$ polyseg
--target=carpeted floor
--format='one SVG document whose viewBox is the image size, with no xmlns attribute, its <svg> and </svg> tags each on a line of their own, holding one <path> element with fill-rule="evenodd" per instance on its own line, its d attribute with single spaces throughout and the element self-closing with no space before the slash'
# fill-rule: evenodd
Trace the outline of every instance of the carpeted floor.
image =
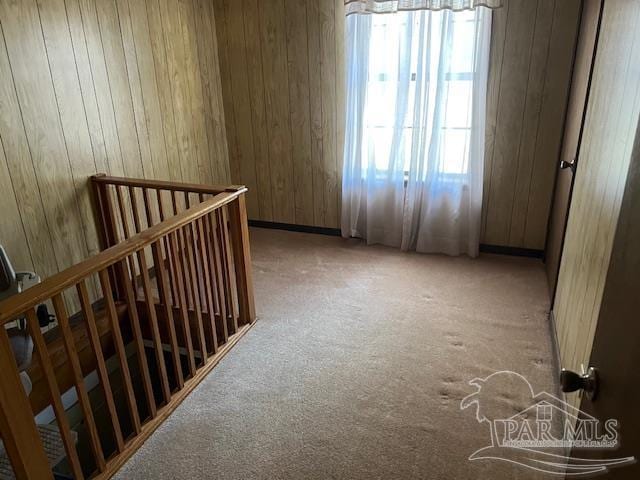
<svg viewBox="0 0 640 480">
<path fill-rule="evenodd" d="M 368 247 L 356 240 L 269 230 L 251 229 L 258 323 L 118 473 L 117 479 L 417 479 L 427 478 L 470 479 L 536 479 L 535 472 L 503 461 L 468 460 L 469 454 L 491 443 L 488 424 L 477 422 L 474 408 L 460 410 L 460 400 L 477 390 L 467 382 L 500 370 L 511 370 L 526 376 L 535 390 L 555 391 L 551 343 L 547 321 L 548 297 L 542 263 L 537 260 L 487 255 L 475 260 L 431 255 L 409 254 L 385 247 Z M 499 414 L 509 416 L 525 407 L 526 395 L 504 394 L 491 399 Z"/>
</svg>

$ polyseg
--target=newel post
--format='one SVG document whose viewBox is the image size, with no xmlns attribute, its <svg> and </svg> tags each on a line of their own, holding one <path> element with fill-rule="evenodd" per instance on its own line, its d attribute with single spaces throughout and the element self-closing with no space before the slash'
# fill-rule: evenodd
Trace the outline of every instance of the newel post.
<svg viewBox="0 0 640 480">
<path fill-rule="evenodd" d="M 248 224 L 245 193 L 241 193 L 237 198 L 228 205 L 229 213 L 231 240 L 238 293 L 239 315 L 239 323 L 243 325 L 254 322 L 256 318 L 254 298 L 253 281 L 250 248 Z"/>
<path fill-rule="evenodd" d="M 0 434 L 17 479 L 21 480 L 42 479 L 52 479 L 52 473 L 38 433 L 29 401 L 19 377 L 7 333 L 4 326 L 0 325 Z"/>
</svg>

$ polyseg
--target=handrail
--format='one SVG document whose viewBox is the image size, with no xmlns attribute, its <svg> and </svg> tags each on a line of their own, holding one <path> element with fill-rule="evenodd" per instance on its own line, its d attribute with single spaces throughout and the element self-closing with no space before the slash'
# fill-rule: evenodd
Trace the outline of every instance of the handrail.
<svg viewBox="0 0 640 480">
<path fill-rule="evenodd" d="M 11 297 L 0 303 L 0 326 L 4 325 L 28 309 L 50 298 L 57 293 L 71 287 L 84 278 L 90 275 L 113 265 L 141 249 L 150 245 L 165 235 L 175 231 L 194 220 L 203 216 L 231 202 L 247 191 L 246 187 L 234 187 L 219 193 L 212 198 L 179 213 L 85 260 L 50 277 L 19 294 Z M 119 181 L 118 177 L 99 176 L 95 180 L 113 183 Z M 128 181 L 127 185 L 142 186 L 138 180 L 133 183 L 127 179 L 121 179 Z M 192 185 L 188 185 L 188 191 L 193 191 Z M 167 188 L 163 185 L 157 188 Z"/>
<path fill-rule="evenodd" d="M 103 251 L 0 303 L 0 379 L 3 386 L 0 396 L 0 435 L 17 479 L 52 479 L 50 466 L 33 415 L 33 409 L 18 374 L 18 368 L 11 352 L 9 333 L 3 326 L 13 319 L 24 318 L 34 345 L 34 367 L 39 366 L 33 389 L 50 400 L 57 424 L 58 439 L 63 447 L 74 479 L 108 479 L 256 321 L 245 192 L 245 186 L 221 187 L 106 176 L 102 174 L 91 177 Z M 61 396 L 74 387 L 93 459 L 80 457 Z M 95 370 L 111 422 L 99 423 L 90 400 L 86 374 Z M 35 311 L 40 303 L 53 306 L 59 335 L 55 341 L 46 342 Z M 106 361 L 111 360 L 122 387 L 113 389 Z M 119 401 L 128 413 L 126 424 L 120 421 Z M 74 330 L 71 320 L 75 316 L 86 327 Z M 135 389 L 132 365 L 141 384 L 141 389 Z M 104 442 L 106 438 L 115 439 L 115 445 Z"/>
<path fill-rule="evenodd" d="M 235 192 L 241 190 L 246 191 L 246 187 L 242 185 L 233 185 L 229 186 L 217 185 L 210 185 L 196 184 L 158 180 L 140 179 L 133 179 L 124 177 L 110 176 L 102 174 L 93 175 L 92 179 L 95 183 L 145 188 L 184 192 L 208 194 L 217 194 L 225 192 Z"/>
</svg>

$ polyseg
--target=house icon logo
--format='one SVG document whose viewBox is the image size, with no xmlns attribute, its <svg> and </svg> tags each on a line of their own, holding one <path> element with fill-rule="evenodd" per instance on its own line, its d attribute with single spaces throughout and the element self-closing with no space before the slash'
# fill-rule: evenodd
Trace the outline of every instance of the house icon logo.
<svg viewBox="0 0 640 480">
<path fill-rule="evenodd" d="M 477 390 L 461 400 L 461 411 L 475 406 L 477 422 L 490 424 L 491 444 L 472 453 L 469 457 L 470 461 L 487 460 L 505 461 L 546 473 L 569 476 L 590 475 L 607 472 L 609 468 L 623 466 L 635 463 L 635 457 L 604 459 L 573 458 L 570 454 L 572 448 L 610 450 L 618 447 L 618 422 L 614 418 L 602 422 L 588 414 L 579 410 L 553 395 L 543 391 L 536 394 L 528 380 L 523 376 L 513 371 L 498 371 L 485 378 L 475 378 L 468 383 Z M 505 408 L 511 408 L 516 412 L 505 418 L 504 414 Z"/>
</svg>

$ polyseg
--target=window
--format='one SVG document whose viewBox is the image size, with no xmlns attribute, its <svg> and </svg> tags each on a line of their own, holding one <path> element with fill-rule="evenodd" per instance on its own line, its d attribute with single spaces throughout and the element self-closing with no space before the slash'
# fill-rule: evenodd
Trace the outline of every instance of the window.
<svg viewBox="0 0 640 480">
<path fill-rule="evenodd" d="M 373 164 L 379 173 L 394 167 L 389 162 L 402 162 L 405 173 L 411 169 L 412 150 L 426 156 L 431 148 L 437 148 L 436 165 L 430 166 L 442 174 L 458 175 L 467 173 L 471 127 L 474 59 L 476 28 L 476 11 L 459 12 L 423 12 L 419 14 L 403 13 L 372 16 L 370 48 L 362 162 L 364 171 Z M 443 56 L 439 53 L 444 41 L 454 54 L 445 57 L 446 64 L 442 66 Z M 410 54 L 410 67 L 408 71 L 397 58 Z M 413 134 L 417 128 L 430 133 L 428 137 Z M 439 135 L 435 142 L 431 142 L 431 135 Z M 439 74 L 443 76 L 443 82 L 435 78 Z M 433 129 L 435 122 L 439 122 L 439 128 Z"/>
</svg>

